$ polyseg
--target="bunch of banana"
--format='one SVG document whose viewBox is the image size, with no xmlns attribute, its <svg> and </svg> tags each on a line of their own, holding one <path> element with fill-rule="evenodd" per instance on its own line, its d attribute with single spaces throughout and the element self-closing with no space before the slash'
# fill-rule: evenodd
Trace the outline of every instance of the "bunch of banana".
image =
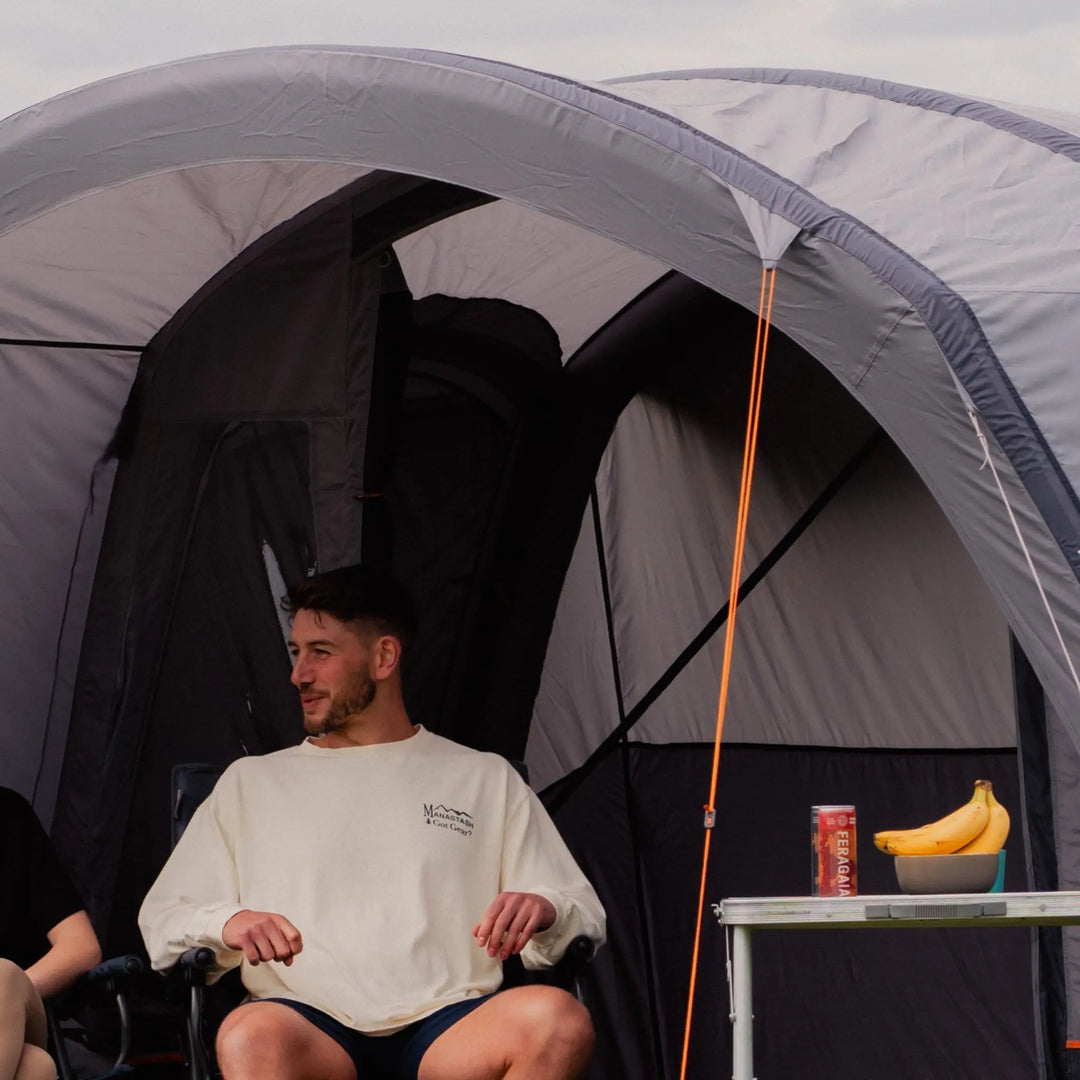
<svg viewBox="0 0 1080 1080">
<path fill-rule="evenodd" d="M 988 822 L 985 828 L 957 852 L 961 854 L 968 853 L 996 853 L 1002 849 L 1009 833 L 1010 819 L 1008 811 L 995 799 L 990 781 L 986 781 L 986 797 L 989 813 Z"/>
<path fill-rule="evenodd" d="M 915 829 L 875 832 L 874 841 L 878 849 L 893 855 L 918 855 L 968 853 L 995 853 L 1001 849 L 1009 832 L 1009 816 L 1007 810 L 994 797 L 990 781 L 978 780 L 975 784 L 974 794 L 968 802 L 943 818 Z"/>
</svg>

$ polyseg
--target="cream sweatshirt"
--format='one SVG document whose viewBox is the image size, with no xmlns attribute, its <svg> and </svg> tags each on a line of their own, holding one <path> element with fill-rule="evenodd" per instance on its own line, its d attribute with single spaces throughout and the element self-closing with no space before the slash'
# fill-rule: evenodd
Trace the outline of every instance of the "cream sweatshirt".
<svg viewBox="0 0 1080 1080">
<path fill-rule="evenodd" d="M 501 982 L 501 964 L 477 945 L 471 931 L 500 891 L 537 892 L 552 901 L 558 916 L 552 927 L 534 936 L 521 955 L 526 967 L 540 968 L 554 963 L 572 938 L 583 933 L 599 945 L 604 941 L 604 910 L 536 796 L 503 758 L 462 747 L 420 727 L 414 736 L 398 742 L 334 749 L 307 741 L 283 751 L 233 762 L 196 813 L 142 905 L 138 920 L 154 968 L 168 968 L 191 946 L 209 946 L 217 953 L 216 975 L 239 964 L 244 985 L 254 998 L 279 997 L 307 1002 L 363 1033 L 389 1033 L 450 1003 L 494 991 Z M 224 923 L 242 909 L 275 912 L 288 918 L 302 934 L 303 950 L 288 967 L 278 961 L 253 965 L 221 941 Z"/>
</svg>

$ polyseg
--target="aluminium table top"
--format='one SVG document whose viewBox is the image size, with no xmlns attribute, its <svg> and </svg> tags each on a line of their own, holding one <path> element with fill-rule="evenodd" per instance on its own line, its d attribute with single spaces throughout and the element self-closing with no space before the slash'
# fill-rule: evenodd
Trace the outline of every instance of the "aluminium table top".
<svg viewBox="0 0 1080 1080">
<path fill-rule="evenodd" d="M 863 895 L 851 897 L 767 897 L 727 898 L 711 907 L 721 925 L 750 927 L 755 930 L 782 929 L 887 927 L 896 928 L 1080 925 L 1080 892 L 1042 892 L 1008 893 L 909 895 Z"/>
</svg>

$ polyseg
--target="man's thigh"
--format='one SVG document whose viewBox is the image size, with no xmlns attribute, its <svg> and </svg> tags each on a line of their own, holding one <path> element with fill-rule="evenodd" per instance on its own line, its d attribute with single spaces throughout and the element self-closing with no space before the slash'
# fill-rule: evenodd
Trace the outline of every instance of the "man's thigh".
<svg viewBox="0 0 1080 1080">
<path fill-rule="evenodd" d="M 226 1017 L 219 1030 L 216 1042 L 218 1062 L 225 1080 L 246 1080 L 257 1077 L 269 1080 L 285 1076 L 292 1080 L 357 1080 L 356 1070 L 349 1054 L 340 1043 L 292 1008 L 275 1002 L 256 1002 L 240 1005 Z"/>
<path fill-rule="evenodd" d="M 583 1005 L 567 992 L 549 986 L 526 986 L 498 993 L 452 1025 L 433 1042 L 421 1060 L 417 1080 L 501 1080 L 512 1064 L 523 1068 L 523 1075 L 554 1080 L 570 1080 L 582 1072 L 591 1055 L 593 1036 L 591 1022 Z"/>
</svg>

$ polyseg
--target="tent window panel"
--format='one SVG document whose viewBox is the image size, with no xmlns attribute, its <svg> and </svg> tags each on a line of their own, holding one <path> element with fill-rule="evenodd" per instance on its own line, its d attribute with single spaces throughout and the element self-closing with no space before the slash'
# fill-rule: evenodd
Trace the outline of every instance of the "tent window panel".
<svg viewBox="0 0 1080 1080">
<path fill-rule="evenodd" d="M 224 765 L 243 755 L 272 752 L 302 739 L 303 722 L 280 632 L 278 598 L 267 577 L 264 543 L 272 549 L 284 582 L 296 579 L 310 565 L 313 527 L 308 494 L 308 425 L 265 421 L 209 430 L 201 444 L 203 482 L 192 497 L 156 473 L 151 482 L 160 495 L 150 508 L 136 561 L 138 589 L 131 605 L 143 621 L 153 618 L 162 631 L 160 655 L 147 656 L 145 638 L 132 645 L 140 679 L 132 678 L 131 701 L 114 734 L 109 756 L 137 752 L 127 829 L 124 836 L 111 918 L 110 948 L 125 952 L 138 946 L 136 909 L 169 851 L 168 829 L 147 828 L 146 822 L 166 822 L 170 770 L 176 762 L 203 761 Z M 163 434 L 159 461 L 186 460 L 193 427 L 178 425 Z M 178 499 L 186 504 L 187 531 L 175 529 L 170 515 Z"/>
<path fill-rule="evenodd" d="M 620 721 L 607 634 L 607 625 L 592 511 L 587 508 L 564 584 L 551 633 L 529 734 L 526 756 L 534 786 L 540 791 L 579 766 Z"/>
<path fill-rule="evenodd" d="M 1006 625 L 997 604 L 932 497 L 896 448 L 885 440 L 756 587 L 739 613 L 727 734 L 740 741 L 898 747 L 1015 745 Z M 726 366 L 693 354 L 631 403 L 620 419 L 598 476 L 622 678 L 629 713 L 725 601 L 745 416 L 745 374 L 739 349 L 725 345 Z M 766 379 L 758 468 L 750 511 L 746 572 L 753 570 L 877 428 L 830 375 L 780 337 Z M 712 741 L 722 635 L 717 635 L 651 708 L 636 728 L 639 739 Z"/>
<path fill-rule="evenodd" d="M 515 432 L 493 411 L 470 394 L 428 377 L 410 377 L 407 382 L 394 474 L 387 489 L 386 504 L 390 511 L 394 570 L 419 600 L 423 617 L 406 680 L 409 714 L 435 731 L 443 730 L 452 711 L 453 681 L 462 661 L 477 575 L 481 573 L 492 530 L 496 527 L 501 495 L 514 455 Z"/>
</svg>

